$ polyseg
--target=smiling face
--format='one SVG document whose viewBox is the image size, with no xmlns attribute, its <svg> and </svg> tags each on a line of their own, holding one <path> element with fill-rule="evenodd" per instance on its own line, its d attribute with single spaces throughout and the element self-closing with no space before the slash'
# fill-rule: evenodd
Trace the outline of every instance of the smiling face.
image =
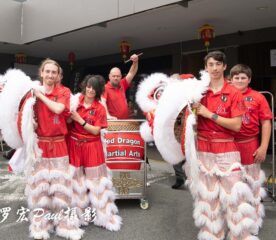
<svg viewBox="0 0 276 240">
<path fill-rule="evenodd" d="M 85 93 L 85 97 L 86 97 L 90 99 L 95 99 L 96 93 L 96 92 L 93 88 L 92 86 L 86 86 Z"/>
<path fill-rule="evenodd" d="M 246 91 L 251 80 L 251 78 L 250 78 L 244 73 L 240 73 L 235 75 L 231 78 L 232 85 L 236 88 L 242 92 L 245 92 Z"/>
<path fill-rule="evenodd" d="M 41 78 L 43 83 L 43 85 L 52 86 L 54 86 L 58 78 L 59 71 L 59 67 L 52 63 L 46 63 L 42 69 L 40 73 Z"/>
<path fill-rule="evenodd" d="M 214 58 L 210 57 L 207 61 L 206 63 L 205 70 L 209 73 L 211 80 L 217 80 L 224 79 L 224 72 L 226 68 L 226 64 L 223 63 L 223 62 L 215 60 Z"/>
</svg>

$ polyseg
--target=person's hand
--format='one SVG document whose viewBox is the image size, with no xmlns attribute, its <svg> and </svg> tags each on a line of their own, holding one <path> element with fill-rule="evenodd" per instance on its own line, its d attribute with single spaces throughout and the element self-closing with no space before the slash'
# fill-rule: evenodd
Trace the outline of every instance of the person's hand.
<svg viewBox="0 0 276 240">
<path fill-rule="evenodd" d="M 202 116 L 206 118 L 211 118 L 212 114 L 213 113 L 209 111 L 205 106 L 200 103 L 195 103 L 192 105 L 192 109 L 195 110 L 197 116 L 198 115 Z"/>
<path fill-rule="evenodd" d="M 117 117 L 109 115 L 108 117 L 107 115 L 107 120 L 117 120 Z"/>
<path fill-rule="evenodd" d="M 42 92 L 36 89 L 33 89 L 33 93 L 35 97 L 36 96 L 38 98 L 39 98 L 44 94 Z"/>
<path fill-rule="evenodd" d="M 72 119 L 80 124 L 83 124 L 84 120 L 79 114 L 80 113 L 78 113 L 74 111 L 72 112 L 71 113 L 71 119 Z"/>
<path fill-rule="evenodd" d="M 265 161 L 266 155 L 266 149 L 265 149 L 260 146 L 253 154 L 254 158 L 254 162 L 257 163 L 261 163 Z"/>
<path fill-rule="evenodd" d="M 134 54 L 130 57 L 130 58 L 132 62 L 138 62 L 139 58 L 138 55 Z"/>
</svg>

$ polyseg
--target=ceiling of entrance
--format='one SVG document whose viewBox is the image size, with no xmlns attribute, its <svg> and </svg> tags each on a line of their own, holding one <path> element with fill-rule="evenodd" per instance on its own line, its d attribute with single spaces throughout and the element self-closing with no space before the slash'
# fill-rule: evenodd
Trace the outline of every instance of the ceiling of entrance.
<svg viewBox="0 0 276 240">
<path fill-rule="evenodd" d="M 51 57 L 60 60 L 67 60 L 68 52 L 74 51 L 77 59 L 83 59 L 106 55 L 119 53 L 119 44 L 121 40 L 126 40 L 131 43 L 132 50 L 191 40 L 198 38 L 198 28 L 207 23 L 214 26 L 216 36 L 223 35 L 240 31 L 245 31 L 270 27 L 276 27 L 276 0 L 194 0 L 189 2 L 188 7 L 177 4 L 170 5 L 147 11 L 119 19 L 56 36 L 44 39 L 23 45 L 19 45 L 6 43 L 0 43 L 0 53 L 10 53 L 25 52 L 27 56 L 42 57 Z"/>
</svg>

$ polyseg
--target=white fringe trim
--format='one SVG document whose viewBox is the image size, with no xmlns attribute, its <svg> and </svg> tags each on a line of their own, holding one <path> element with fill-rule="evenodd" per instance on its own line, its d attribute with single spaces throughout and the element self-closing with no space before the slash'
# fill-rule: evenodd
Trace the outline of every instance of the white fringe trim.
<svg viewBox="0 0 276 240">
<path fill-rule="evenodd" d="M 212 219 L 217 218 L 221 211 L 220 207 L 220 203 L 219 202 L 214 210 L 213 210 L 208 202 L 206 202 L 202 200 L 197 201 L 196 199 L 194 206 L 195 206 L 193 214 L 193 217 L 196 219 L 200 217 L 200 215 L 204 213 L 207 214 L 208 217 Z"/>
<path fill-rule="evenodd" d="M 205 72 L 201 72 L 202 76 L 201 77 L 202 81 L 198 81 L 195 79 L 188 79 L 184 81 L 171 81 L 165 89 L 159 101 L 155 111 L 154 128 L 153 136 L 154 136 L 155 143 L 164 160 L 172 164 L 176 164 L 184 159 L 184 154 L 182 153 L 181 146 L 178 142 L 175 137 L 174 130 L 174 125 L 177 117 L 182 110 L 189 104 L 195 103 L 200 101 L 205 91 L 207 91 L 210 80 L 209 74 Z M 187 146 L 188 148 L 191 146 Z"/>
<path fill-rule="evenodd" d="M 145 122 L 143 122 L 140 126 L 140 132 L 141 136 L 145 142 L 150 142 L 154 141 L 153 135 L 152 134 L 152 130 L 147 121 Z"/>
<path fill-rule="evenodd" d="M 149 96 L 154 90 L 162 85 L 165 89 L 167 83 L 168 84 L 171 80 L 168 77 L 168 76 L 162 73 L 154 73 L 142 80 L 138 87 L 136 94 L 136 101 L 139 106 L 143 112 L 150 112 L 156 109 L 158 103 L 155 99 L 150 99 Z"/>
<path fill-rule="evenodd" d="M 76 93 L 78 94 L 72 95 L 70 97 L 70 112 L 75 111 L 76 111 L 79 104 L 79 100 L 81 93 Z"/>
<path fill-rule="evenodd" d="M 195 137 L 194 126 L 196 123 L 196 117 L 191 110 L 190 104 L 188 104 L 188 108 L 189 114 L 186 121 L 185 138 L 185 154 L 187 163 L 189 167 L 190 172 L 189 175 L 191 179 L 190 178 L 189 185 L 193 196 L 195 196 L 198 194 L 197 189 L 198 184 L 199 180 L 199 165 L 197 152 L 196 147 L 196 141 Z"/>
<path fill-rule="evenodd" d="M 39 231 L 35 230 L 34 226 L 31 224 L 29 228 L 29 231 L 30 235 L 29 233 L 30 238 L 39 239 L 49 239 L 50 237 L 50 235 L 47 230 L 41 230 Z"/>
<path fill-rule="evenodd" d="M 122 219 L 121 217 L 117 215 L 113 215 L 112 218 L 112 222 L 103 220 L 103 217 L 102 219 L 97 217 L 95 218 L 94 223 L 97 226 L 103 227 L 110 231 L 119 231 L 121 227 L 122 223 Z"/>
<path fill-rule="evenodd" d="M 202 214 L 197 218 L 195 218 L 195 225 L 200 228 L 200 227 L 205 226 L 210 230 L 210 232 L 214 233 L 215 234 L 219 233 L 223 228 L 224 226 L 224 221 L 220 218 L 218 218 L 214 220 L 209 219 L 206 215 Z"/>
<path fill-rule="evenodd" d="M 28 176 L 32 171 L 35 165 L 35 163 L 41 160 L 42 151 L 38 146 L 38 140 L 37 135 L 35 132 L 35 126 L 36 125 L 34 114 L 33 107 L 37 99 L 33 98 L 28 98 L 23 109 L 22 116 L 21 128 L 22 132 L 22 136 L 26 153 L 25 166 L 25 175 Z"/>
<path fill-rule="evenodd" d="M 70 187 L 68 187 L 58 183 L 54 183 L 56 184 L 51 184 L 49 190 L 49 194 L 51 195 L 57 192 L 61 193 L 67 196 L 68 197 L 72 197 L 73 193 L 72 188 Z"/>
<path fill-rule="evenodd" d="M 236 205 L 238 204 L 240 199 L 246 199 L 249 201 L 253 200 L 254 198 L 252 192 L 248 186 L 248 185 L 242 182 L 236 182 L 232 188 L 230 194 L 227 194 L 227 193 L 222 186 L 221 188 L 220 201 L 223 202 L 224 202 L 228 205 Z"/>
<path fill-rule="evenodd" d="M 72 229 L 72 230 L 61 228 L 58 226 L 56 229 L 56 234 L 61 237 L 72 240 L 80 240 L 82 237 L 84 233 L 84 230 L 77 228 L 79 229 Z"/>
<path fill-rule="evenodd" d="M 220 238 L 218 238 L 214 235 L 206 231 L 200 231 L 198 235 L 198 240 L 222 240 L 224 239 L 224 235 Z"/>
<path fill-rule="evenodd" d="M 32 197 L 30 194 L 27 199 L 28 205 L 28 206 L 30 209 L 41 208 L 47 208 L 51 207 L 51 202 L 48 196 L 44 196 L 40 198 L 38 202 L 34 202 Z"/>
</svg>

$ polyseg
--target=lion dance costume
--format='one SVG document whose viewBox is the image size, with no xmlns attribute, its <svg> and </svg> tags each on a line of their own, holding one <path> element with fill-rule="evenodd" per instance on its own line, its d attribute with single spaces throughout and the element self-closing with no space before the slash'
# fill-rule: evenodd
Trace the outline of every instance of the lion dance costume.
<svg viewBox="0 0 276 240">
<path fill-rule="evenodd" d="M 254 207 L 250 204 L 255 200 L 252 192 L 247 184 L 243 182 L 244 170 L 240 162 L 240 156 L 232 137 L 226 137 L 224 133 L 220 136 L 210 136 L 199 129 L 196 137 L 194 130 L 196 128 L 197 118 L 191 108 L 192 104 L 205 99 L 210 81 L 209 73 L 201 72 L 201 80 L 194 79 L 189 79 L 182 81 L 178 81 L 167 78 L 163 75 L 156 80 L 157 73 L 147 77 L 140 85 L 136 97 L 137 103 L 143 111 L 154 111 L 154 118 L 153 123 L 145 125 L 153 125 L 153 129 L 148 128 L 146 136 L 145 129 L 141 129 L 141 134 L 147 142 L 150 133 L 159 151 L 165 160 L 172 164 L 176 164 L 186 158 L 186 162 L 184 167 L 187 177 L 187 184 L 190 190 L 194 200 L 194 209 L 193 216 L 195 220 L 195 225 L 201 229 L 198 235 L 198 240 L 223 240 L 225 236 L 226 225 L 228 228 L 228 237 L 232 240 L 254 240 L 258 239 L 255 235 L 258 231 L 258 226 L 256 222 L 257 217 Z M 161 82 L 166 82 L 162 95 L 153 109 L 145 108 L 153 101 L 148 97 L 149 88 L 154 91 Z M 181 131 L 180 138 L 175 135 L 175 124 L 181 115 Z M 207 121 L 203 119 L 199 121 Z M 153 82 L 158 83 L 154 85 Z"/>
<path fill-rule="evenodd" d="M 70 213 L 62 215 L 62 217 L 51 220 L 45 216 L 52 214 L 66 213 L 72 206 L 72 183 L 73 169 L 69 166 L 69 162 L 65 136 L 67 129 L 64 115 L 51 112 L 43 103 L 32 96 L 32 89 L 36 88 L 43 92 L 43 87 L 38 83 L 32 82 L 31 79 L 19 70 L 9 70 L 4 76 L 7 81 L 1 97 L 0 127 L 5 140 L 10 147 L 17 149 L 16 153 L 10 162 L 10 168 L 16 173 L 24 172 L 26 177 L 27 183 L 25 191 L 27 198 L 28 206 L 31 211 L 30 216 L 30 237 L 37 239 L 47 239 L 51 236 L 48 234 L 55 229 L 57 235 L 72 240 L 77 240 L 81 238 L 84 231 L 79 228 L 79 220 L 75 217 L 71 217 Z M 60 88 L 55 87 L 51 94 L 45 94 L 49 99 L 63 103 L 67 109 L 69 108 L 70 92 Z M 39 208 L 40 214 L 36 214 Z"/>
</svg>

